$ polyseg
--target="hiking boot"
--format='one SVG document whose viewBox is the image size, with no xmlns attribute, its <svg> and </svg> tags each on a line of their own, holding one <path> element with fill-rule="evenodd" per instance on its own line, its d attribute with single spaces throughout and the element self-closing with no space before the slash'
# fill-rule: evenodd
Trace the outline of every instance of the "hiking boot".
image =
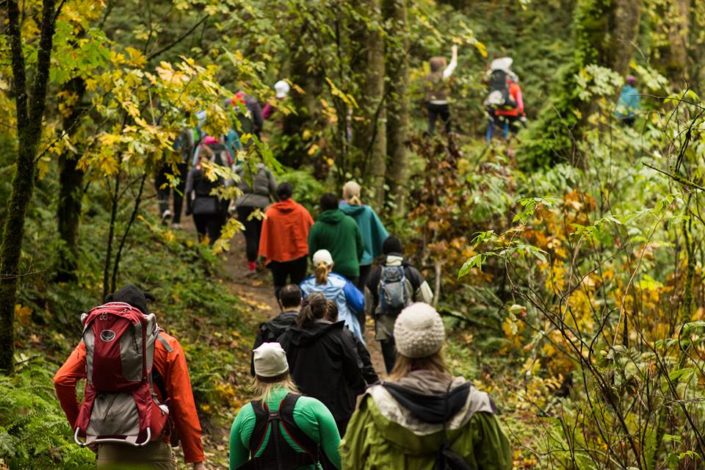
<svg viewBox="0 0 705 470">
<path fill-rule="evenodd" d="M 169 211 L 168 209 L 164 211 L 161 216 L 161 221 L 162 225 L 166 225 L 168 220 L 171 216 L 172 215 L 170 209 Z"/>
<path fill-rule="evenodd" d="M 180 230 L 182 229 L 182 225 L 179 223 L 172 223 L 171 226 L 172 229 L 176 230 Z"/>
</svg>

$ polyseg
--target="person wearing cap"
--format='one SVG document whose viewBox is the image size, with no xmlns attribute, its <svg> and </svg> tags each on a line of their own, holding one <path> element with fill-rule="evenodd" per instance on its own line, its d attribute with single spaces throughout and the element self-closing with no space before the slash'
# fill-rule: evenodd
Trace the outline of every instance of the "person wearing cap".
<svg viewBox="0 0 705 470">
<path fill-rule="evenodd" d="M 360 230 L 355 220 L 350 217 L 340 210 L 338 199 L 335 194 L 327 193 L 320 198 L 320 206 L 321 212 L 317 220 L 314 224 L 309 235 L 309 252 L 313 253 L 322 249 L 328 250 L 332 256 L 334 263 L 333 271 L 356 284 L 360 275 L 360 261 L 364 254 L 364 244 Z"/>
<path fill-rule="evenodd" d="M 461 460 L 472 470 L 508 470 L 512 468 L 512 453 L 509 442 L 499 424 L 494 404 L 487 394 L 479 391 L 463 378 L 450 376 L 440 351 L 446 338 L 443 320 L 432 306 L 422 303 L 415 303 L 405 308 L 394 323 L 398 359 L 388 381 L 368 388 L 351 419 L 341 446 L 341 457 L 344 468 L 359 469 L 393 468 L 416 469 L 434 468 L 439 459 L 448 462 L 451 456 Z"/>
<path fill-rule="evenodd" d="M 264 343 L 253 351 L 255 374 L 254 386 L 257 398 L 240 409 L 231 427 L 229 466 L 231 470 L 242 468 L 314 469 L 331 468 L 340 468 L 339 446 L 340 436 L 333 416 L 323 403 L 315 398 L 300 395 L 291 379 L 286 353 L 279 343 Z M 271 423 L 278 423 L 273 428 Z"/>
<path fill-rule="evenodd" d="M 446 58 L 441 56 L 431 58 L 429 62 L 430 68 L 430 73 L 426 76 L 425 83 L 425 100 L 428 113 L 428 134 L 433 135 L 435 131 L 435 125 L 438 118 L 440 117 L 444 124 L 444 129 L 445 133 L 450 133 L 451 129 L 451 120 L 449 104 L 451 90 L 449 81 L 457 65 L 457 53 L 458 49 L 457 45 L 452 45 L 452 54 L 450 63 L 446 65 Z"/>
<path fill-rule="evenodd" d="M 301 311 L 296 321 L 296 325 L 290 328 L 280 337 L 279 342 L 286 352 L 293 379 L 302 393 L 316 398 L 323 402 L 333 415 L 341 435 L 345 433 L 346 426 L 354 409 L 356 397 L 365 390 L 365 383 L 360 366 L 361 362 L 354 343 L 350 335 L 345 334 L 344 322 L 332 322 L 325 319 L 328 312 L 328 301 L 322 293 L 313 293 L 308 298 L 308 303 Z"/>
<path fill-rule="evenodd" d="M 496 70 L 504 72 L 509 94 L 509 99 L 512 104 L 512 107 L 499 107 L 488 110 L 490 117 L 486 134 L 486 141 L 490 142 L 494 135 L 495 127 L 501 127 L 503 134 L 505 140 L 509 138 L 511 132 L 516 133 L 518 132 L 520 124 L 524 123 L 526 119 L 522 92 L 517 74 L 510 70 L 514 60 L 508 56 L 494 60 L 491 64 L 489 74 Z"/>
<path fill-rule="evenodd" d="M 284 182 L 279 185 L 276 190 L 278 201 L 272 204 L 267 208 L 262 225 L 259 247 L 259 255 L 272 273 L 275 295 L 278 295 L 279 290 L 289 282 L 293 284 L 299 284 L 306 278 L 308 263 L 308 237 L 314 221 L 307 209 L 292 199 L 293 188 L 290 183 Z"/>
<path fill-rule="evenodd" d="M 290 85 L 284 80 L 280 80 L 274 84 L 275 94 L 275 98 L 279 101 L 286 99 L 290 91 Z M 264 120 L 268 120 L 277 110 L 276 106 L 268 102 L 264 107 L 262 111 L 262 115 Z"/>
<path fill-rule="evenodd" d="M 359 312 L 364 309 L 364 296 L 351 281 L 337 274 L 333 273 L 334 263 L 331 253 L 327 250 L 319 250 L 314 253 L 313 262 L 315 274 L 305 279 L 300 286 L 305 299 L 315 292 L 322 293 L 326 299 L 336 302 L 338 309 L 338 315 L 345 325 L 358 339 L 364 343 L 359 317 Z"/>
<path fill-rule="evenodd" d="M 407 303 L 422 302 L 429 304 L 433 301 L 433 293 L 428 283 L 419 271 L 405 260 L 403 254 L 403 249 L 400 239 L 390 235 L 383 243 L 382 248 L 384 259 L 370 275 L 367 286 L 372 296 L 371 310 L 374 314 L 375 322 L 375 338 L 380 344 L 387 373 L 391 372 L 394 366 L 396 355 L 394 339 L 394 323 L 402 308 L 391 308 L 381 303 L 380 298 L 383 274 L 389 270 L 402 269 L 405 294 Z"/>
<path fill-rule="evenodd" d="M 168 404 L 170 418 L 173 423 L 175 431 L 172 435 L 165 435 L 162 440 L 152 442 L 143 447 L 135 447 L 124 444 L 101 443 L 97 447 L 97 468 L 129 468 L 144 466 L 168 470 L 177 469 L 170 443 L 180 442 L 186 462 L 192 464 L 193 470 L 203 470 L 205 458 L 201 437 L 202 432 L 193 396 L 185 354 L 178 341 L 173 337 L 161 331 L 154 347 L 154 366 L 161 385 L 154 387 L 160 402 Z M 55 375 L 53 381 L 57 396 L 72 428 L 78 418 L 79 406 L 76 396 L 77 381 L 86 379 L 86 345 L 81 341 Z M 128 285 L 106 298 L 106 302 L 125 302 L 138 309 L 144 314 L 148 315 L 147 299 L 154 299 L 133 285 Z"/>
<path fill-rule="evenodd" d="M 631 127 L 634 123 L 640 107 L 640 95 L 635 85 L 637 81 L 634 75 L 627 76 L 625 85 L 622 87 L 615 113 L 616 117 L 625 125 Z"/>
<path fill-rule="evenodd" d="M 359 279 L 356 284 L 359 290 L 363 291 L 367 281 L 371 268 L 374 259 L 378 257 L 382 252 L 382 245 L 384 241 L 389 235 L 380 219 L 374 210 L 369 206 L 362 203 L 361 198 L 361 187 L 356 181 L 348 181 L 343 187 L 343 201 L 340 202 L 339 207 L 342 212 L 355 220 L 360 231 L 363 243 L 363 254 L 359 262 Z M 364 317 L 360 322 L 364 327 Z"/>
</svg>

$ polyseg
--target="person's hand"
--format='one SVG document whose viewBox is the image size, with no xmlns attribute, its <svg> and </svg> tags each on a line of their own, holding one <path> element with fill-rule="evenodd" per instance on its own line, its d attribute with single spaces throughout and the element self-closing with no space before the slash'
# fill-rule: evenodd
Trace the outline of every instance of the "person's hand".
<svg viewBox="0 0 705 470">
<path fill-rule="evenodd" d="M 199 462 L 197 463 L 193 463 L 193 470 L 205 470 L 205 465 L 203 462 Z"/>
<path fill-rule="evenodd" d="M 458 46 L 454 44 L 452 47 L 452 52 L 453 54 L 457 54 L 458 48 Z"/>
</svg>

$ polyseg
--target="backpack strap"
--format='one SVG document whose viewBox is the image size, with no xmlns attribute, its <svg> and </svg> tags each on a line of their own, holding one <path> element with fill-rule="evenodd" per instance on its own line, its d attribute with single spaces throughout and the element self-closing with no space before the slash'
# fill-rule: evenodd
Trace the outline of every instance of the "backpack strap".
<svg viewBox="0 0 705 470">
<path fill-rule="evenodd" d="M 293 413 L 296 404 L 301 395 L 293 393 L 289 393 L 281 402 L 279 410 L 280 417 L 287 433 L 298 446 L 315 459 L 318 453 L 318 444 L 301 430 L 296 424 L 294 420 Z"/>
<path fill-rule="evenodd" d="M 252 459 L 254 457 L 261 447 L 265 437 L 268 425 L 269 417 L 269 410 L 265 403 L 264 405 L 261 400 L 256 400 L 251 403 L 256 419 L 254 428 L 250 439 L 249 448 Z"/>
</svg>

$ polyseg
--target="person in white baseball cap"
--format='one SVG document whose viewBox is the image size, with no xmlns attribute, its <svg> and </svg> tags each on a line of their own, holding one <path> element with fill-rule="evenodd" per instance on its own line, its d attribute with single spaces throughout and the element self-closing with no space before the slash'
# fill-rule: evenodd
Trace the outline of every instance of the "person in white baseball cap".
<svg viewBox="0 0 705 470">
<path fill-rule="evenodd" d="M 403 310 L 398 316 L 394 326 L 397 351 L 397 361 L 388 381 L 368 388 L 351 419 L 341 446 L 341 455 L 344 468 L 431 468 L 441 460 L 450 469 L 449 462 L 465 461 L 467 468 L 491 470 L 508 470 L 512 468 L 512 451 L 496 417 L 496 408 L 487 394 L 476 389 L 462 377 L 453 377 L 448 371 L 440 353 L 446 337 L 444 323 L 433 306 L 423 303 L 414 303 Z"/>
<path fill-rule="evenodd" d="M 277 342 L 268 342 L 261 345 L 253 351 L 254 358 L 256 399 L 241 408 L 231 427 L 230 442 L 230 468 L 240 468 L 247 463 L 247 468 L 289 468 L 292 463 L 298 468 L 321 468 L 321 464 L 327 468 L 341 468 L 338 448 L 340 437 L 333 415 L 322 402 L 314 398 L 300 395 L 291 379 L 285 350 Z"/>
<path fill-rule="evenodd" d="M 279 101 L 285 100 L 288 96 L 291 88 L 288 82 L 284 80 L 280 80 L 275 83 L 274 87 L 275 93 L 275 98 Z M 268 102 L 264 107 L 262 113 L 264 119 L 267 120 L 277 111 L 277 106 Z"/>
</svg>

